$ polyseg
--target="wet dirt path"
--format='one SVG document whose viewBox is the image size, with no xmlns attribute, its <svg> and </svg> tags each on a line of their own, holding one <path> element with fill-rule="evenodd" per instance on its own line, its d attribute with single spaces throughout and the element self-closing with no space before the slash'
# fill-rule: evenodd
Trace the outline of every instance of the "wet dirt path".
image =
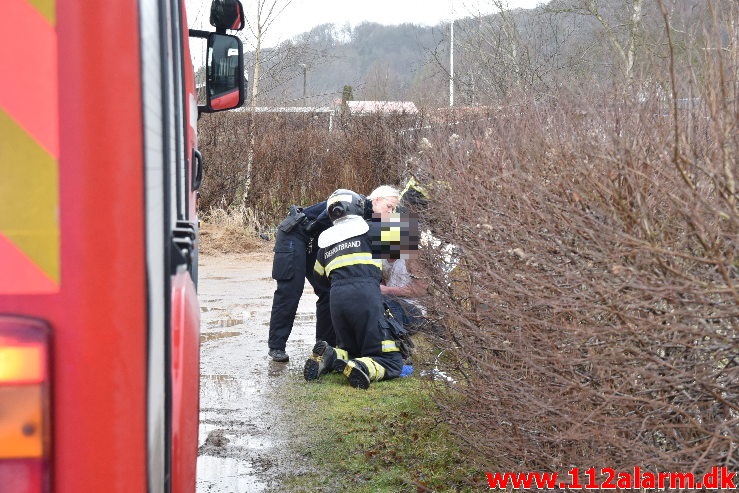
<svg viewBox="0 0 739 493">
<path fill-rule="evenodd" d="M 279 491 L 280 478 L 288 471 L 293 472 L 301 467 L 285 450 L 285 445 L 290 438 L 287 424 L 291 421 L 279 404 L 281 382 L 302 377 L 303 364 L 314 342 L 314 318 L 316 298 L 308 284 L 300 303 L 295 325 L 286 349 L 291 358 L 289 363 L 275 363 L 267 355 L 268 324 L 275 282 L 271 278 L 271 252 L 267 250 L 254 254 L 200 256 L 199 294 L 201 306 L 201 373 L 199 453 L 197 467 L 197 493 L 243 493 Z"/>
</svg>

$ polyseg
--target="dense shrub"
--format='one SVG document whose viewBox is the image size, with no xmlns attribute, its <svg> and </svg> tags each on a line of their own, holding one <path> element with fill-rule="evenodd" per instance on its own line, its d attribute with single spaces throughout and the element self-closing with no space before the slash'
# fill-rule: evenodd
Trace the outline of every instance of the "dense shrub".
<svg viewBox="0 0 739 493">
<path fill-rule="evenodd" d="M 256 227 L 270 227 L 280 222 L 291 204 L 308 205 L 324 200 L 337 188 L 348 188 L 367 194 L 378 185 L 398 183 L 403 172 L 401 155 L 407 146 L 408 136 L 402 130 L 419 125 L 422 117 L 392 116 L 367 116 L 343 119 L 336 115 L 329 131 L 329 120 L 327 114 L 295 113 L 257 113 L 255 123 L 255 145 L 250 188 L 245 204 L 243 200 L 246 172 L 249 118 L 249 112 L 205 115 L 201 126 L 200 147 L 206 157 L 205 174 L 200 200 L 200 210 L 240 208 L 244 206 L 250 211 Z"/>
<path fill-rule="evenodd" d="M 535 469 L 567 471 L 568 466 L 688 468 L 737 463 L 739 372 L 737 368 L 737 214 L 724 171 L 726 159 L 736 162 L 736 142 L 713 143 L 709 127 L 696 129 L 702 140 L 690 151 L 706 158 L 676 163 L 669 144 L 669 119 L 647 108 L 625 105 L 604 112 L 588 113 L 560 104 L 556 111 L 531 107 L 489 117 L 487 124 L 467 127 L 438 149 L 426 162 L 434 181 L 434 198 L 428 215 L 434 218 L 434 233 L 442 242 L 455 245 L 459 263 L 450 275 L 443 267 L 444 255 L 428 255 L 435 287 L 434 309 L 445 320 L 464 384 L 456 388 L 465 398 L 441 401 L 461 436 L 493 462 L 510 470 Z M 687 184 L 679 168 L 690 167 Z"/>
<path fill-rule="evenodd" d="M 433 310 L 448 328 L 447 364 L 464 376 L 452 393 L 440 393 L 439 403 L 462 439 L 501 470 L 549 470 L 565 472 L 571 467 L 611 467 L 625 471 L 634 466 L 661 471 L 679 470 L 705 472 L 712 466 L 738 467 L 739 411 L 739 305 L 737 243 L 739 232 L 736 179 L 739 143 L 735 64 L 729 74 L 707 59 L 700 81 L 692 81 L 701 93 L 690 107 L 681 106 L 677 98 L 636 94 L 630 99 L 621 87 L 598 99 L 562 95 L 544 105 L 533 103 L 501 108 L 486 116 L 429 137 L 432 149 L 419 164 L 429 175 L 433 198 L 428 213 L 438 243 L 424 255 L 434 289 Z M 667 68 L 665 85 L 679 92 L 674 74 Z"/>
</svg>

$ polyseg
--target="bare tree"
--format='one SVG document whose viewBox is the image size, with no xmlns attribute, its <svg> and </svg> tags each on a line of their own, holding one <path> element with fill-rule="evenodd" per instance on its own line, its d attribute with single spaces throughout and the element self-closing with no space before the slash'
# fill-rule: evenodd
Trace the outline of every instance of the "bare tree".
<svg viewBox="0 0 739 493">
<path fill-rule="evenodd" d="M 458 33 L 455 45 L 457 63 L 455 69 L 457 75 L 455 82 L 470 104 L 506 101 L 520 94 L 536 94 L 538 98 L 549 92 L 556 83 L 558 73 L 570 70 L 582 62 L 575 56 L 568 60 L 563 53 L 568 41 L 573 35 L 574 28 L 557 24 L 552 16 L 541 15 L 541 11 L 529 11 L 510 9 L 506 0 L 489 0 L 498 14 L 492 15 L 473 13 L 472 17 L 457 21 L 456 28 Z"/>
<path fill-rule="evenodd" d="M 507 59 L 511 68 L 514 83 L 518 85 L 521 81 L 523 71 L 521 55 L 522 48 L 521 45 L 520 34 L 514 18 L 511 11 L 507 7 L 507 3 L 503 0 L 493 0 L 493 5 L 497 8 L 500 13 L 500 31 L 505 44 L 501 45 L 505 47 L 505 51 L 502 52 Z"/>
<path fill-rule="evenodd" d="M 246 21 L 254 41 L 254 57 L 255 61 L 252 79 L 252 88 L 250 98 L 250 117 L 249 121 L 246 172 L 242 202 L 244 209 L 244 220 L 247 221 L 247 201 L 250 192 L 255 143 L 255 118 L 259 87 L 262 47 L 263 40 L 266 33 L 281 13 L 291 4 L 293 0 L 257 0 L 254 17 Z"/>
<path fill-rule="evenodd" d="M 398 78 L 391 68 L 380 62 L 376 62 L 367 70 L 366 82 L 363 88 L 361 88 L 361 98 L 369 100 L 388 100 L 401 93 L 400 84 Z"/>
<path fill-rule="evenodd" d="M 546 11 L 556 14 L 568 13 L 591 17 L 599 23 L 609 43 L 621 59 L 623 75 L 628 79 L 632 78 L 635 60 L 641 34 L 641 26 L 644 4 L 644 0 L 627 0 L 620 2 L 625 14 L 625 20 L 610 20 L 604 10 L 600 0 L 569 0 L 561 2 L 551 2 Z M 610 2 L 611 6 L 616 2 Z"/>
</svg>

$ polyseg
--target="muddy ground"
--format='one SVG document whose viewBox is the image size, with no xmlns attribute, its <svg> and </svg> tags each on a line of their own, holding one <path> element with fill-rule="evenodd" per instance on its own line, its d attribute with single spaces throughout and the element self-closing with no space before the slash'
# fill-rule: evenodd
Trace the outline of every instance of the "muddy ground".
<svg viewBox="0 0 739 493">
<path fill-rule="evenodd" d="M 199 294 L 201 306 L 201 373 L 199 453 L 197 467 L 197 493 L 241 493 L 279 491 L 281 479 L 287 470 L 295 473 L 305 466 L 299 457 L 292 456 L 286 446 L 292 433 L 290 417 L 280 404 L 282 385 L 287 379 L 302 379 L 303 364 L 314 342 L 315 306 L 316 298 L 308 284 L 300 303 L 295 325 L 287 347 L 289 363 L 275 363 L 267 355 L 268 324 L 275 282 L 271 278 L 271 243 L 266 242 L 261 249 L 251 254 L 225 254 L 200 255 Z"/>
</svg>

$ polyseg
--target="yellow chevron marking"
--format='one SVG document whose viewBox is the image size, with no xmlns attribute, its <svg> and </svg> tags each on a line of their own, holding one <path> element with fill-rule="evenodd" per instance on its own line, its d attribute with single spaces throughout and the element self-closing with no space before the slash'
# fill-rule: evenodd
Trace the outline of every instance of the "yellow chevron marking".
<svg viewBox="0 0 739 493">
<path fill-rule="evenodd" d="M 55 15 L 56 0 L 26 0 L 40 12 L 42 16 L 46 18 L 51 25 L 55 25 L 56 20 Z"/>
<path fill-rule="evenodd" d="M 58 163 L 0 107 L 0 178 L 0 231 L 32 260 L 52 279 L 58 283 L 60 278 L 59 190 Z"/>
</svg>

